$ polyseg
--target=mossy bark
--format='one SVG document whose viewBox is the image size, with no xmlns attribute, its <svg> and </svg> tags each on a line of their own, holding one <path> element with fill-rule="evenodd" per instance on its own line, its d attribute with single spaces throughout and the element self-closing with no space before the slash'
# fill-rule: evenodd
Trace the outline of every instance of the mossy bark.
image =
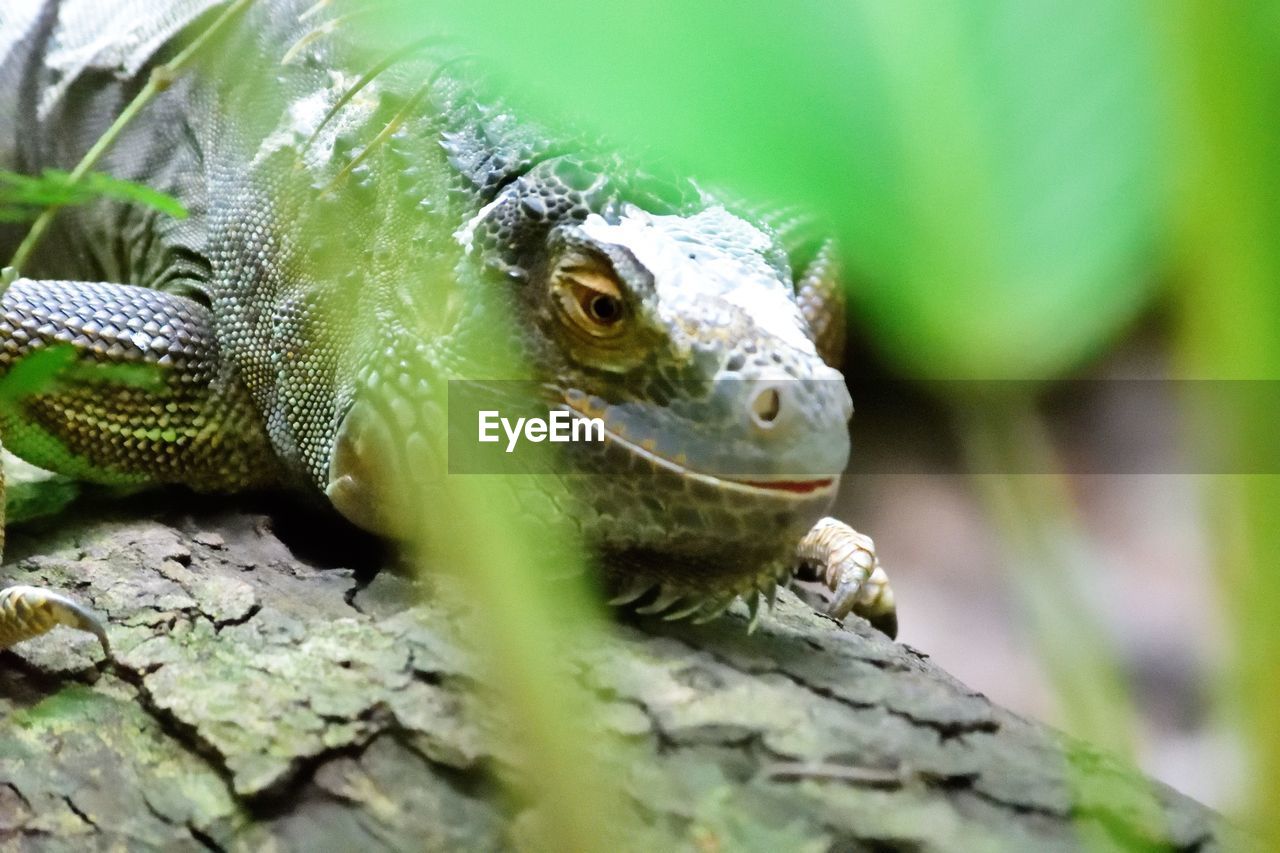
<svg viewBox="0 0 1280 853">
<path fill-rule="evenodd" d="M 106 664 L 92 638 L 60 631 L 0 655 L 0 850 L 65 850 L 108 848 L 335 850 L 519 848 L 530 814 L 514 812 L 493 780 L 512 771 L 494 737 L 501 713 L 484 705 L 466 640 L 439 597 L 417 595 L 411 582 L 387 570 L 370 579 L 351 569 L 320 567 L 305 532 L 278 536 L 271 517 L 211 503 L 176 513 L 153 501 L 63 516 L 12 536 L 0 586 L 20 580 L 72 591 L 110 618 L 116 661 Z M 861 623 L 841 627 L 785 592 L 771 618 L 749 636 L 742 611 L 705 626 L 625 620 L 605 647 L 566 650 L 566 666 L 599 698 L 595 724 L 629 744 L 616 781 L 654 834 L 635 845 L 698 849 L 911 850 L 1214 849 L 1229 831 L 1211 811 L 1094 750 L 993 705 L 907 646 L 890 642 Z M 1149 798 L 1153 811 L 1127 805 Z"/>
</svg>

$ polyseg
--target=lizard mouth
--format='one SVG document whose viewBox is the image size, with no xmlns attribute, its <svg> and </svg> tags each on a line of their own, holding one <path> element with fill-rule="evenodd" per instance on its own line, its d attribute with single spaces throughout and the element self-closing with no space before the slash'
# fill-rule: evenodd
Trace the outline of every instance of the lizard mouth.
<svg viewBox="0 0 1280 853">
<path fill-rule="evenodd" d="M 748 495 L 766 495 L 804 499 L 832 494 L 837 484 L 837 477 L 797 478 L 741 478 L 703 472 L 689 467 L 679 458 L 673 459 L 657 452 L 650 442 L 632 440 L 621 435 L 610 423 L 605 413 L 582 411 L 567 399 L 560 407 L 575 417 L 583 419 L 600 418 L 604 423 L 605 440 L 646 461 L 655 468 L 661 468 L 687 478 Z"/>
<path fill-rule="evenodd" d="M 808 494 L 829 490 L 834 484 L 834 478 L 821 478 L 810 480 L 787 480 L 767 481 L 745 480 L 729 480 L 739 484 L 767 491 L 780 491 L 798 494 Z"/>
</svg>

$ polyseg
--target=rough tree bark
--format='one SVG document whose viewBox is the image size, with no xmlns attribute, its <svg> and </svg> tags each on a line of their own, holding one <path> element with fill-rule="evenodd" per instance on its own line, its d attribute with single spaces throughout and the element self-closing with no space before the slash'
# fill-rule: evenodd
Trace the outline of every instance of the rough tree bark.
<svg viewBox="0 0 1280 853">
<path fill-rule="evenodd" d="M 0 655 L 0 850 L 77 850 L 105 848 L 336 850 L 502 849 L 520 845 L 522 816 L 505 812 L 491 780 L 503 761 L 494 751 L 474 692 L 473 669 L 450 615 L 440 603 L 414 604 L 408 580 L 386 571 L 370 580 L 331 552 L 335 539 L 294 552 L 312 533 L 290 535 L 278 515 L 253 514 L 217 502 L 175 512 L 155 501 L 91 508 L 14 535 L 0 584 L 19 580 L 70 589 L 110 617 L 117 660 L 106 665 L 92 638 L 62 631 Z M 925 654 L 883 638 L 862 623 L 841 627 L 784 593 L 773 617 L 748 636 L 740 611 L 704 627 L 629 620 L 607 646 L 569 655 L 568 665 L 600 699 L 599 724 L 625 737 L 649 758 L 625 768 L 619 782 L 655 829 L 690 849 L 931 850 L 1134 848 L 1201 850 L 1220 847 L 1228 831 L 1210 810 L 1090 749 L 993 705 L 929 663 Z M 1099 792 L 1152 790 L 1160 819 L 1145 821 Z"/>
</svg>

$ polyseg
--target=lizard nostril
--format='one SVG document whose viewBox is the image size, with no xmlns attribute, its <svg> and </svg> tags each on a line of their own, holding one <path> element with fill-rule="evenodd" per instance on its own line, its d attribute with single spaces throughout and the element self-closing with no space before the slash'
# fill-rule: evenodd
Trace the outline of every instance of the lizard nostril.
<svg viewBox="0 0 1280 853">
<path fill-rule="evenodd" d="M 757 426 L 764 429 L 771 429 L 780 413 L 781 403 L 781 398 L 776 388 L 766 387 L 757 392 L 753 398 L 750 405 L 751 415 Z"/>
</svg>

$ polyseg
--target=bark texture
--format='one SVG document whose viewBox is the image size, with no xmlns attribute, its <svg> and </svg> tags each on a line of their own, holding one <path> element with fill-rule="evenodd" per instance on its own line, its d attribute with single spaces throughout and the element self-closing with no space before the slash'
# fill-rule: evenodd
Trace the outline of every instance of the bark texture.
<svg viewBox="0 0 1280 853">
<path fill-rule="evenodd" d="M 84 510 L 15 534 L 0 582 L 44 583 L 73 591 L 110 618 L 117 661 L 106 664 L 92 638 L 61 631 L 0 655 L 0 850 L 148 849 L 397 850 L 509 849 L 520 845 L 528 814 L 512 814 L 492 780 L 506 770 L 490 710 L 476 694 L 475 668 L 451 612 L 390 571 L 372 576 L 346 567 L 331 534 L 318 543 L 307 529 L 286 530 L 278 518 L 211 503 L 179 512 L 152 501 Z M 566 652 L 566 664 L 599 697 L 598 724 L 622 736 L 644 757 L 619 768 L 620 785 L 655 834 L 635 846 L 706 850 L 892 850 L 1217 849 L 1228 831 L 1211 811 L 1091 749 L 1001 709 L 931 665 L 924 654 L 881 637 L 860 622 L 841 628 L 787 592 L 755 635 L 746 635 L 742 611 L 705 626 L 628 620 L 606 646 Z M 1149 791 L 1151 809 L 1133 806 Z"/>
</svg>

